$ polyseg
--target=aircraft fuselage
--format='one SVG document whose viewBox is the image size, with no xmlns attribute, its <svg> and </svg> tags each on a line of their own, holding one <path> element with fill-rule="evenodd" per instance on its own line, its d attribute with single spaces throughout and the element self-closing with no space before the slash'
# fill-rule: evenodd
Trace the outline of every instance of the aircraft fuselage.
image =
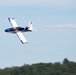
<svg viewBox="0 0 76 75">
<path fill-rule="evenodd" d="M 14 33 L 12 34 L 19 32 L 17 31 L 24 32 L 28 32 L 32 30 L 28 30 L 28 27 L 25 28 L 21 27 L 17 27 L 15 28 L 9 28 L 5 30 L 5 32 Z"/>
</svg>

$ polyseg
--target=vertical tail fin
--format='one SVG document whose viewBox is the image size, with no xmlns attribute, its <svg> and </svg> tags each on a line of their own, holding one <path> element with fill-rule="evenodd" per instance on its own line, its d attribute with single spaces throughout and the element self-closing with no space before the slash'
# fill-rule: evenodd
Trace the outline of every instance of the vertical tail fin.
<svg viewBox="0 0 76 75">
<path fill-rule="evenodd" d="M 29 22 L 29 30 L 32 31 L 33 29 L 32 22 Z"/>
</svg>

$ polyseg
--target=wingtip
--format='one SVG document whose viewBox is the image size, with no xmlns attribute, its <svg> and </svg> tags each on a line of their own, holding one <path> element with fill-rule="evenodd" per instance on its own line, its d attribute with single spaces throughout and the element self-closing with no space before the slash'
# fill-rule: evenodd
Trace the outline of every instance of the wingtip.
<svg viewBox="0 0 76 75">
<path fill-rule="evenodd" d="M 28 44 L 28 42 L 24 42 L 26 43 L 21 43 L 24 44 Z"/>
<path fill-rule="evenodd" d="M 23 42 L 21 39 L 22 44 L 28 44 L 28 42 Z"/>
</svg>

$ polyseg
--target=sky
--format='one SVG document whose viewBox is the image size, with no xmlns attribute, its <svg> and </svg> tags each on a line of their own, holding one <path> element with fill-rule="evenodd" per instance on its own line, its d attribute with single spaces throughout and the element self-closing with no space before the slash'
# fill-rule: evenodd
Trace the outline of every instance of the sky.
<svg viewBox="0 0 76 75">
<path fill-rule="evenodd" d="M 52 63 L 57 62 L 64 62 L 62 61 L 66 58 L 68 58 L 68 60 L 76 62 L 76 0 L 5 0 L 1 0 L 0 3 L 0 68 L 10 67 L 15 66 L 21 66 L 25 64 L 31 64 L 43 62 L 43 63 L 47 63 L 52 62 Z M 14 17 L 18 25 L 23 27 L 28 26 L 29 22 L 32 21 L 34 30 L 36 30 L 36 31 L 24 33 L 23 34 L 27 40 L 28 42 L 28 44 L 22 44 L 18 38 L 15 34 L 6 33 L 4 30 L 11 27 L 11 26 L 8 20 L 8 17 Z"/>
</svg>

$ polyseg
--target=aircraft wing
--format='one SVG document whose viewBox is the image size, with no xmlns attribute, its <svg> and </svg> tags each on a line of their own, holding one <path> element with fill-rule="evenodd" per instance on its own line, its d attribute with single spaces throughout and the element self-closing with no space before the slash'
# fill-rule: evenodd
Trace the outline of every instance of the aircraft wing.
<svg viewBox="0 0 76 75">
<path fill-rule="evenodd" d="M 29 43 L 27 41 L 21 32 L 17 32 L 17 35 L 22 43 L 22 44 Z"/>
<path fill-rule="evenodd" d="M 18 27 L 18 26 L 14 18 L 8 18 L 9 21 L 14 28 Z"/>
</svg>

